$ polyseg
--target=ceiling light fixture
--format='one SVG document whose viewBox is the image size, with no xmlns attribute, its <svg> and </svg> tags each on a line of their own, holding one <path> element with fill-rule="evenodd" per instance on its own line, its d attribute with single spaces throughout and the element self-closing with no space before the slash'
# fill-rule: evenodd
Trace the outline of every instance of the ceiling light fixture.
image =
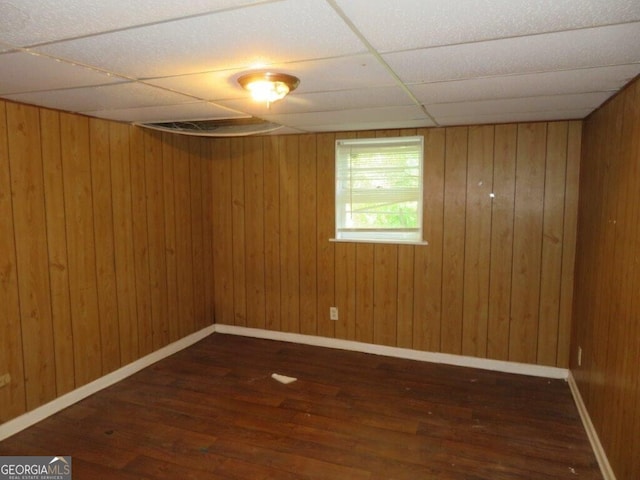
<svg viewBox="0 0 640 480">
<path fill-rule="evenodd" d="M 297 77 L 287 74 L 282 73 L 260 72 L 253 72 L 242 76 L 238 78 L 238 83 L 249 92 L 254 100 L 267 103 L 267 105 L 283 98 L 289 93 L 297 88 L 299 81 Z"/>
</svg>

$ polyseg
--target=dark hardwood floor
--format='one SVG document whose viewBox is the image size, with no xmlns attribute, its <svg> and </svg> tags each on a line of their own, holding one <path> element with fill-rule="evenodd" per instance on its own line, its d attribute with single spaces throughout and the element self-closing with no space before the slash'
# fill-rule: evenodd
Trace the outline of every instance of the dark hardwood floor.
<svg viewBox="0 0 640 480">
<path fill-rule="evenodd" d="M 410 361 L 316 347 L 216 334 L 73 406 L 0 443 L 0 455 L 72 455 L 74 479 L 252 479 L 392 479 L 403 480 L 602 479 L 568 387 L 565 381 L 546 379 Z M 299 378 L 287 386 L 271 379 L 272 372 Z"/>
</svg>

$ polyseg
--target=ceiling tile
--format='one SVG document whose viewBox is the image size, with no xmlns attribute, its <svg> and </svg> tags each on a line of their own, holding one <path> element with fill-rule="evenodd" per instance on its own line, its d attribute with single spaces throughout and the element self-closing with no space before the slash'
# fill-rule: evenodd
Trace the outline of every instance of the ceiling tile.
<svg viewBox="0 0 640 480">
<path fill-rule="evenodd" d="M 43 56 L 20 52 L 0 54 L 0 95 L 37 91 L 106 84 L 120 82 L 124 80 L 95 70 L 62 62 Z"/>
<path fill-rule="evenodd" d="M 241 74 L 242 70 L 225 70 L 200 73 L 148 79 L 144 81 L 145 83 L 158 86 L 167 89 L 181 92 L 202 99 L 209 100 L 230 99 L 245 96 L 246 93 L 234 79 Z"/>
<path fill-rule="evenodd" d="M 186 120 L 196 120 L 246 117 L 247 115 L 243 113 L 234 111 L 206 102 L 196 102 L 192 103 L 184 103 L 176 105 L 152 106 L 148 107 L 87 111 L 79 112 L 88 115 L 108 119 L 133 122 L 162 122 Z"/>
<path fill-rule="evenodd" d="M 306 113 L 280 114 L 271 114 L 263 115 L 262 118 L 281 124 L 305 129 L 309 127 L 321 125 L 334 125 L 339 128 L 349 124 L 368 125 L 372 128 L 379 128 L 374 125 L 386 125 L 382 129 L 391 123 L 406 122 L 423 126 L 429 126 L 434 125 L 419 106 L 404 106 L 402 107 L 390 107 L 372 108 Z"/>
<path fill-rule="evenodd" d="M 518 75 L 514 75 L 422 84 L 409 85 L 409 88 L 422 104 L 445 103 L 505 98 L 582 93 L 604 91 L 612 92 L 619 89 L 640 73 L 640 64 L 618 66 Z"/>
<path fill-rule="evenodd" d="M 434 122 L 420 105 L 424 105 L 443 124 L 541 120 L 585 116 L 640 72 L 640 4 L 639 0 L 469 0 L 450 2 L 431 0 L 191 0 L 187 2 L 159 2 L 155 0 L 0 0 L 0 96 L 18 101 L 122 121 L 166 121 L 256 115 L 286 124 L 289 130 L 324 131 L 431 126 Z M 296 91 L 270 108 L 252 102 L 236 81 L 241 74 L 254 69 L 274 70 L 295 75 L 302 81 Z"/>
<path fill-rule="evenodd" d="M 247 97 L 241 99 L 218 101 L 219 104 L 233 109 L 247 112 L 257 116 L 333 111 L 348 110 L 367 108 L 414 105 L 410 96 L 400 87 L 374 87 L 362 89 L 301 94 L 293 93 L 282 100 L 269 105 L 258 103 Z"/>
<path fill-rule="evenodd" d="M 313 0 L 293 0 L 263 4 L 240 10 L 232 10 L 214 14 L 43 46 L 36 50 L 89 65 L 98 65 L 108 70 L 136 78 L 169 76 L 218 70 L 249 68 L 259 62 L 267 64 L 363 53 L 366 49 L 355 35 L 326 3 Z"/>
<path fill-rule="evenodd" d="M 297 91 L 301 93 L 352 89 L 368 87 L 389 86 L 398 84 L 395 78 L 390 72 L 387 67 L 380 62 L 371 54 L 358 55 L 291 63 L 282 66 L 288 68 L 291 72 L 299 77 L 301 81 Z"/>
<path fill-rule="evenodd" d="M 426 83 L 438 81 L 464 79 L 477 77 L 552 71 L 640 62 L 640 22 L 629 24 L 595 28 L 527 37 L 522 37 L 444 47 L 415 50 L 383 55 L 385 60 L 405 83 Z"/>
<path fill-rule="evenodd" d="M 391 2 L 373 2 L 369 0 L 335 0 L 339 6 L 376 49 L 385 52 L 461 43 L 563 30 L 634 21 L 640 20 L 640 3 L 636 0 L 515 0 L 477 0 L 455 1 L 427 0 L 395 0 Z"/>
<path fill-rule="evenodd" d="M 264 2 L 264 0 L 190 0 L 186 2 L 175 2 L 151 0 L 112 0 L 106 1 L 84 0 L 17 0 L 13 2 L 5 1 L 0 2 L 0 39 L 16 46 L 25 46 L 54 41 L 121 29 L 141 24 L 149 24 L 167 20 Z"/>
<path fill-rule="evenodd" d="M 503 123 L 528 122 L 582 119 L 592 112 L 592 109 L 565 110 L 556 110 L 533 112 L 509 113 L 493 113 L 484 115 L 466 114 L 455 116 L 442 116 L 437 119 L 441 126 L 465 125 L 490 124 Z"/>
<path fill-rule="evenodd" d="M 92 87 L 76 88 L 46 92 L 36 92 L 20 94 L 6 95 L 9 99 L 73 112 L 105 110 L 186 103 L 195 101 L 190 97 L 170 92 L 154 87 L 138 83 L 121 83 L 120 84 Z"/>
<path fill-rule="evenodd" d="M 399 120 L 383 119 L 379 119 L 368 121 L 362 119 L 358 120 L 352 120 L 341 124 L 339 119 L 330 119 L 329 123 L 309 126 L 306 127 L 307 131 L 316 132 L 329 132 L 352 131 L 382 130 L 393 129 L 425 128 L 435 126 L 432 122 L 425 120 L 409 120 L 405 119 Z"/>
<path fill-rule="evenodd" d="M 541 112 L 548 111 L 571 110 L 593 109 L 601 105 L 613 92 L 598 92 L 579 94 L 535 97 L 489 100 L 469 102 L 435 104 L 427 106 L 428 112 L 438 120 L 441 117 L 471 115 L 487 115 L 503 113 Z"/>
<path fill-rule="evenodd" d="M 261 70 L 275 71 L 294 75 L 300 79 L 300 84 L 295 92 L 296 96 L 302 93 L 352 89 L 376 86 L 392 86 L 398 83 L 389 72 L 373 55 L 363 54 L 354 56 L 299 62 L 295 62 L 271 65 Z M 236 69 L 150 79 L 144 81 L 147 83 L 182 92 L 201 98 L 215 101 L 229 99 L 242 99 L 247 97 L 247 92 L 241 88 L 237 82 L 237 78 L 248 71 L 244 69 Z"/>
</svg>

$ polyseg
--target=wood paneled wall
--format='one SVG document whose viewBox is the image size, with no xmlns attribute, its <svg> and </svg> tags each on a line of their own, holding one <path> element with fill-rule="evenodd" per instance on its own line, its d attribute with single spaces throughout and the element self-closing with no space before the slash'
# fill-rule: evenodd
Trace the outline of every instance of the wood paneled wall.
<svg viewBox="0 0 640 480">
<path fill-rule="evenodd" d="M 215 314 L 218 323 L 348 339 L 376 344 L 564 367 L 568 366 L 580 157 L 581 121 L 410 130 L 216 139 L 212 141 L 214 215 Z M 334 235 L 334 145 L 336 138 L 417 134 L 425 136 L 425 237 L 429 246 L 329 242 Z M 339 322 L 329 321 L 329 306 L 339 307 Z"/>
<path fill-rule="evenodd" d="M 200 140 L 156 134 L 126 125 L 0 101 L 0 375 L 11 374 L 11 384 L 0 389 L 0 422 L 6 421 L 87 383 L 213 322 L 213 256 L 210 143 Z"/>
<path fill-rule="evenodd" d="M 580 121 L 370 132 L 208 139 L 156 133 L 122 124 L 0 101 L 0 376 L 9 372 L 13 381 L 0 390 L 0 422 L 13 418 L 213 322 L 293 332 L 432 351 L 559 366 L 568 366 L 581 127 Z M 425 246 L 330 242 L 334 234 L 334 145 L 336 138 L 416 134 L 425 135 Z M 340 320 L 329 321 L 329 306 L 339 307 Z"/>
<path fill-rule="evenodd" d="M 576 270 L 574 320 L 571 367 L 592 420 L 618 479 L 640 478 L 639 438 L 640 434 L 640 377 L 638 373 L 640 354 L 640 79 L 629 86 L 584 121 L 583 159 L 580 186 L 580 207 Z M 578 365 L 578 348 L 582 348 L 582 365 Z"/>
</svg>

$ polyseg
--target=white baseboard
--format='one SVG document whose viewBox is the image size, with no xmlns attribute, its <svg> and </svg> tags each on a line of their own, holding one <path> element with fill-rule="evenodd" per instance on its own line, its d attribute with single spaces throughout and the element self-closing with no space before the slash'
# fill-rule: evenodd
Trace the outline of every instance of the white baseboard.
<svg viewBox="0 0 640 480">
<path fill-rule="evenodd" d="M 557 379 L 563 379 L 567 381 L 604 479 L 605 480 L 616 480 L 615 476 L 583 401 L 572 373 L 567 369 L 519 363 L 440 353 L 419 351 L 410 349 L 377 345 L 353 341 L 331 338 L 227 325 L 215 324 L 215 332 L 227 334 L 304 344 L 373 354 L 429 362 L 483 369 L 488 370 Z"/>
<path fill-rule="evenodd" d="M 44 405 L 0 425 L 0 441 L 9 437 L 101 390 L 108 387 L 169 356 L 194 344 L 215 332 L 234 335 L 266 339 L 360 352 L 427 362 L 438 363 L 533 376 L 567 380 L 588 437 L 605 480 L 617 480 L 582 399 L 579 389 L 571 372 L 567 369 L 441 353 L 420 351 L 403 348 L 377 345 L 340 339 L 218 324 L 207 327 L 160 349 L 138 360 L 68 393 Z"/>
<path fill-rule="evenodd" d="M 569 371 L 568 383 L 583 424 L 602 473 L 604 480 L 616 480 L 616 478 L 605 451 L 600 441 L 596 430 L 591 420 L 590 416 L 581 396 L 578 386 L 572 373 Z"/>
<path fill-rule="evenodd" d="M 340 339 L 274 331 L 219 324 L 215 324 L 196 332 L 90 383 L 61 396 L 46 404 L 0 425 L 0 441 L 17 433 L 85 398 L 132 375 L 158 361 L 194 344 L 215 332 L 227 334 L 281 341 L 360 352 L 427 362 L 438 363 L 511 373 L 558 379 L 571 379 L 570 373 L 567 369 L 441 353 L 419 351 L 410 349 L 378 345 Z M 615 480 L 614 476 L 604 478 Z"/>
<path fill-rule="evenodd" d="M 216 325 L 211 325 L 205 328 L 187 336 L 100 378 L 59 397 L 48 403 L 0 425 L 0 441 L 17 433 L 85 398 L 124 379 L 153 364 L 169 356 L 194 344 L 213 333 Z"/>
<path fill-rule="evenodd" d="M 282 341 L 339 349 L 428 362 L 476 368 L 480 369 L 557 379 L 567 379 L 569 373 L 568 369 L 473 357 L 441 353 L 428 352 L 396 347 L 377 345 L 347 340 L 267 330 L 219 324 L 215 324 L 215 331 L 220 333 Z"/>
</svg>

